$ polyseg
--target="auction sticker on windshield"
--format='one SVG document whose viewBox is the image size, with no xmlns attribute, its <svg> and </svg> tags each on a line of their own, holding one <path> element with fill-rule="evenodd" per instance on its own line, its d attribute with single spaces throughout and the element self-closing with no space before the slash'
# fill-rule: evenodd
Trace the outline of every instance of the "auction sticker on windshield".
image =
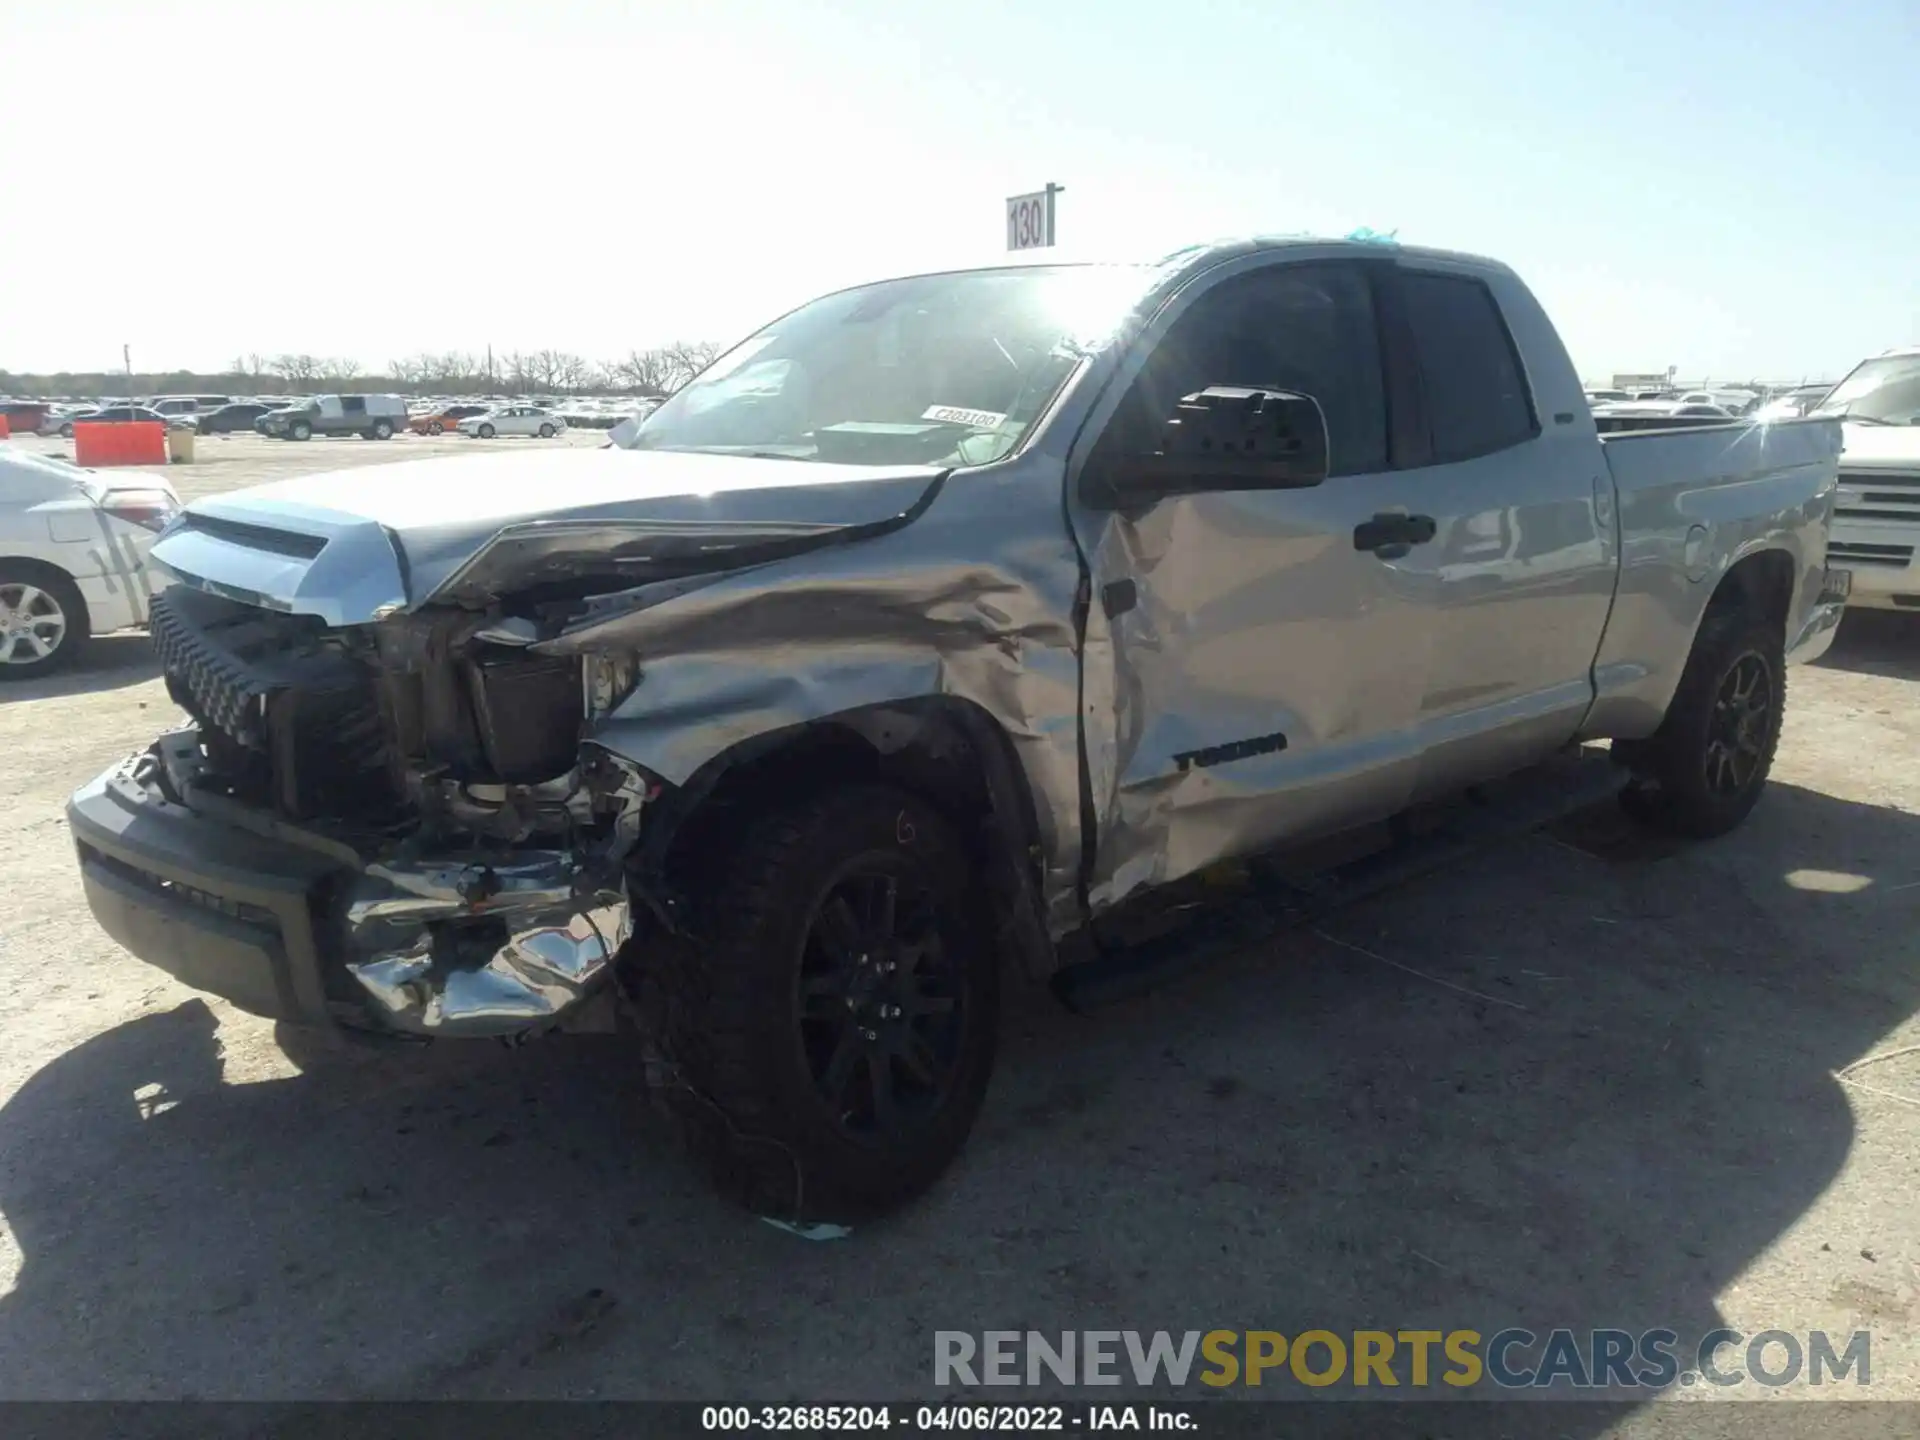
<svg viewBox="0 0 1920 1440">
<path fill-rule="evenodd" d="M 1004 423 L 1007 417 L 1004 413 L 936 405 L 928 408 L 921 417 L 925 420 L 984 428 L 994 428 Z"/>
</svg>

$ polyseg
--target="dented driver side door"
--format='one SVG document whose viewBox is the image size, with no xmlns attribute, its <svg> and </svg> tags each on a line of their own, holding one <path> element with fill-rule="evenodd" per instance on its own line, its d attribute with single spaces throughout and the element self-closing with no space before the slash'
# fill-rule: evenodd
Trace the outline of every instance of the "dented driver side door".
<svg viewBox="0 0 1920 1440">
<path fill-rule="evenodd" d="M 1314 396 L 1328 420 L 1331 476 L 1313 489 L 1224 491 L 1170 496 L 1135 512 L 1074 514 L 1092 572 L 1086 647 L 1085 751 L 1096 826 L 1087 893 L 1094 909 L 1233 855 L 1382 818 L 1405 807 L 1418 772 L 1416 723 L 1427 677 L 1433 614 L 1432 575 L 1401 567 L 1402 554 L 1358 548 L 1373 521 L 1418 510 L 1417 486 L 1397 462 L 1372 263 L 1250 258 L 1222 267 L 1176 298 L 1148 329 L 1130 375 L 1123 369 L 1076 447 L 1075 466 L 1096 467 L 1123 447 L 1153 449 L 1153 437 L 1181 395 L 1219 384 L 1276 387 Z"/>
</svg>

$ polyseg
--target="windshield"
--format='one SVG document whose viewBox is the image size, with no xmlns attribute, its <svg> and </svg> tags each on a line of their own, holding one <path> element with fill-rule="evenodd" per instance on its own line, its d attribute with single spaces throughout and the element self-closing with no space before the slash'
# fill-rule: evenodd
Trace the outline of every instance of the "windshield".
<svg viewBox="0 0 1920 1440">
<path fill-rule="evenodd" d="M 735 347 L 650 415 L 633 440 L 633 448 L 726 452 L 858 464 L 984 465 L 1011 454 L 1081 359 L 1112 335 L 1155 273 L 1135 266 L 1017 268 L 932 275 L 875 284 L 824 297 L 789 314 Z"/>
<path fill-rule="evenodd" d="M 1872 424 L 1907 425 L 1920 424 L 1920 354 L 1871 359 L 1856 367 L 1819 405 L 1816 414 L 1839 415 L 1850 421 Z"/>
</svg>

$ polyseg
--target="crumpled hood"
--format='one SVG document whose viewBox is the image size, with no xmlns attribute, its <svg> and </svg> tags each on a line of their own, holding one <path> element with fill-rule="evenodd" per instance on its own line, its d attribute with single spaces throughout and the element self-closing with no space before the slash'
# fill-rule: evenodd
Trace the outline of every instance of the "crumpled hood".
<svg viewBox="0 0 1920 1440">
<path fill-rule="evenodd" d="M 193 502 L 155 545 L 154 558 L 190 585 L 342 625 L 445 597 L 476 604 L 527 585 L 606 569 L 610 588 L 667 569 L 725 568 L 728 552 L 825 541 L 851 528 L 885 525 L 911 513 L 944 473 L 936 467 L 850 465 L 652 450 L 528 448 L 520 453 L 376 464 L 292 479 Z"/>
</svg>

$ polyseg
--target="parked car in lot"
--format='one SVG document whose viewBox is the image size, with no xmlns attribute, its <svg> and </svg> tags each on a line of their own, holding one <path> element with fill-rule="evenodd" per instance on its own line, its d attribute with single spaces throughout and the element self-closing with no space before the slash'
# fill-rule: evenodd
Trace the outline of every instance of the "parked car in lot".
<svg viewBox="0 0 1920 1440">
<path fill-rule="evenodd" d="M 1857 608 L 1920 610 L 1920 463 L 1920 348 L 1900 348 L 1864 361 L 1828 392 L 1811 413 L 1841 419 L 1845 435 L 1830 548 L 1838 563 L 1852 567 L 1856 577 L 1849 603 Z"/>
<path fill-rule="evenodd" d="M 438 435 L 455 428 L 461 420 L 488 413 L 491 407 L 479 404 L 453 404 L 411 416 L 407 427 L 416 434 Z"/>
<path fill-rule="evenodd" d="M 264 402 L 233 402 L 196 415 L 196 428 L 201 435 L 225 434 L 255 430 L 257 421 L 280 407 Z"/>
<path fill-rule="evenodd" d="M 73 413 L 58 417 L 57 434 L 65 438 L 72 438 L 76 423 L 103 424 L 144 422 L 165 424 L 171 429 L 194 429 L 194 420 L 190 417 L 166 415 L 144 406 L 122 405 Z"/>
<path fill-rule="evenodd" d="M 1753 416 L 1757 422 L 1770 423 L 1781 420 L 1801 418 L 1816 409 L 1834 387 L 1827 383 L 1796 387 L 1773 395 L 1754 409 Z"/>
<path fill-rule="evenodd" d="M 1735 422 L 1739 417 L 1719 406 L 1703 403 L 1684 403 L 1680 401 L 1645 401 L 1594 405 L 1592 411 L 1597 428 L 1603 435 L 1643 430 L 1658 430 L 1690 425 L 1725 424 Z"/>
<path fill-rule="evenodd" d="M 491 409 L 460 419 L 456 427 L 461 434 L 482 439 L 491 439 L 497 436 L 537 436 L 549 439 L 567 427 L 564 419 L 547 408 L 528 405 L 511 405 Z"/>
<path fill-rule="evenodd" d="M 319 436 L 357 435 L 370 440 L 387 440 L 408 422 L 405 400 L 398 395 L 320 395 L 288 408 L 269 411 L 256 422 L 262 433 L 284 439 L 303 441 Z"/>
<path fill-rule="evenodd" d="M 73 417 L 95 411 L 103 407 L 97 403 L 57 403 L 47 407 L 33 433 L 42 437 L 51 437 L 71 434 L 69 423 Z"/>
<path fill-rule="evenodd" d="M 232 403 L 231 397 L 214 395 L 155 396 L 147 402 L 148 407 L 170 419 L 193 419 Z"/>
<path fill-rule="evenodd" d="M 141 473 L 122 478 L 0 445 L 0 682 L 48 673 L 76 661 L 93 635 L 147 623 L 153 581 L 146 557 L 156 534 L 179 508 L 177 498 L 166 481 Z"/>
<path fill-rule="evenodd" d="M 1699 838 L 1737 827 L 1761 798 L 1780 731 L 1786 665 L 1826 650 L 1848 578 L 1825 564 L 1840 425 L 1698 426 L 1601 438 L 1552 322 L 1505 265 L 1445 252 L 1345 242 L 1253 241 L 1194 248 L 1147 267 L 1024 266 L 903 278 L 828 295 L 779 319 L 676 393 L 623 448 L 525 452 L 359 469 L 194 501 L 156 546 L 178 583 L 155 602 L 154 631 L 170 694 L 192 720 L 79 790 L 67 811 L 91 911 L 119 943 L 191 984 L 278 1020 L 407 1036 L 503 1036 L 598 1023 L 625 992 L 645 1033 L 651 1076 L 720 1187 L 762 1213 L 829 1221 L 886 1212 L 933 1183 L 965 1142 L 993 1069 L 1002 960 L 1071 990 L 1141 906 L 1171 914 L 1217 868 L 1408 844 L 1469 787 L 1497 784 L 1589 740 L 1613 742 L 1599 769 L 1640 823 Z"/>
</svg>

